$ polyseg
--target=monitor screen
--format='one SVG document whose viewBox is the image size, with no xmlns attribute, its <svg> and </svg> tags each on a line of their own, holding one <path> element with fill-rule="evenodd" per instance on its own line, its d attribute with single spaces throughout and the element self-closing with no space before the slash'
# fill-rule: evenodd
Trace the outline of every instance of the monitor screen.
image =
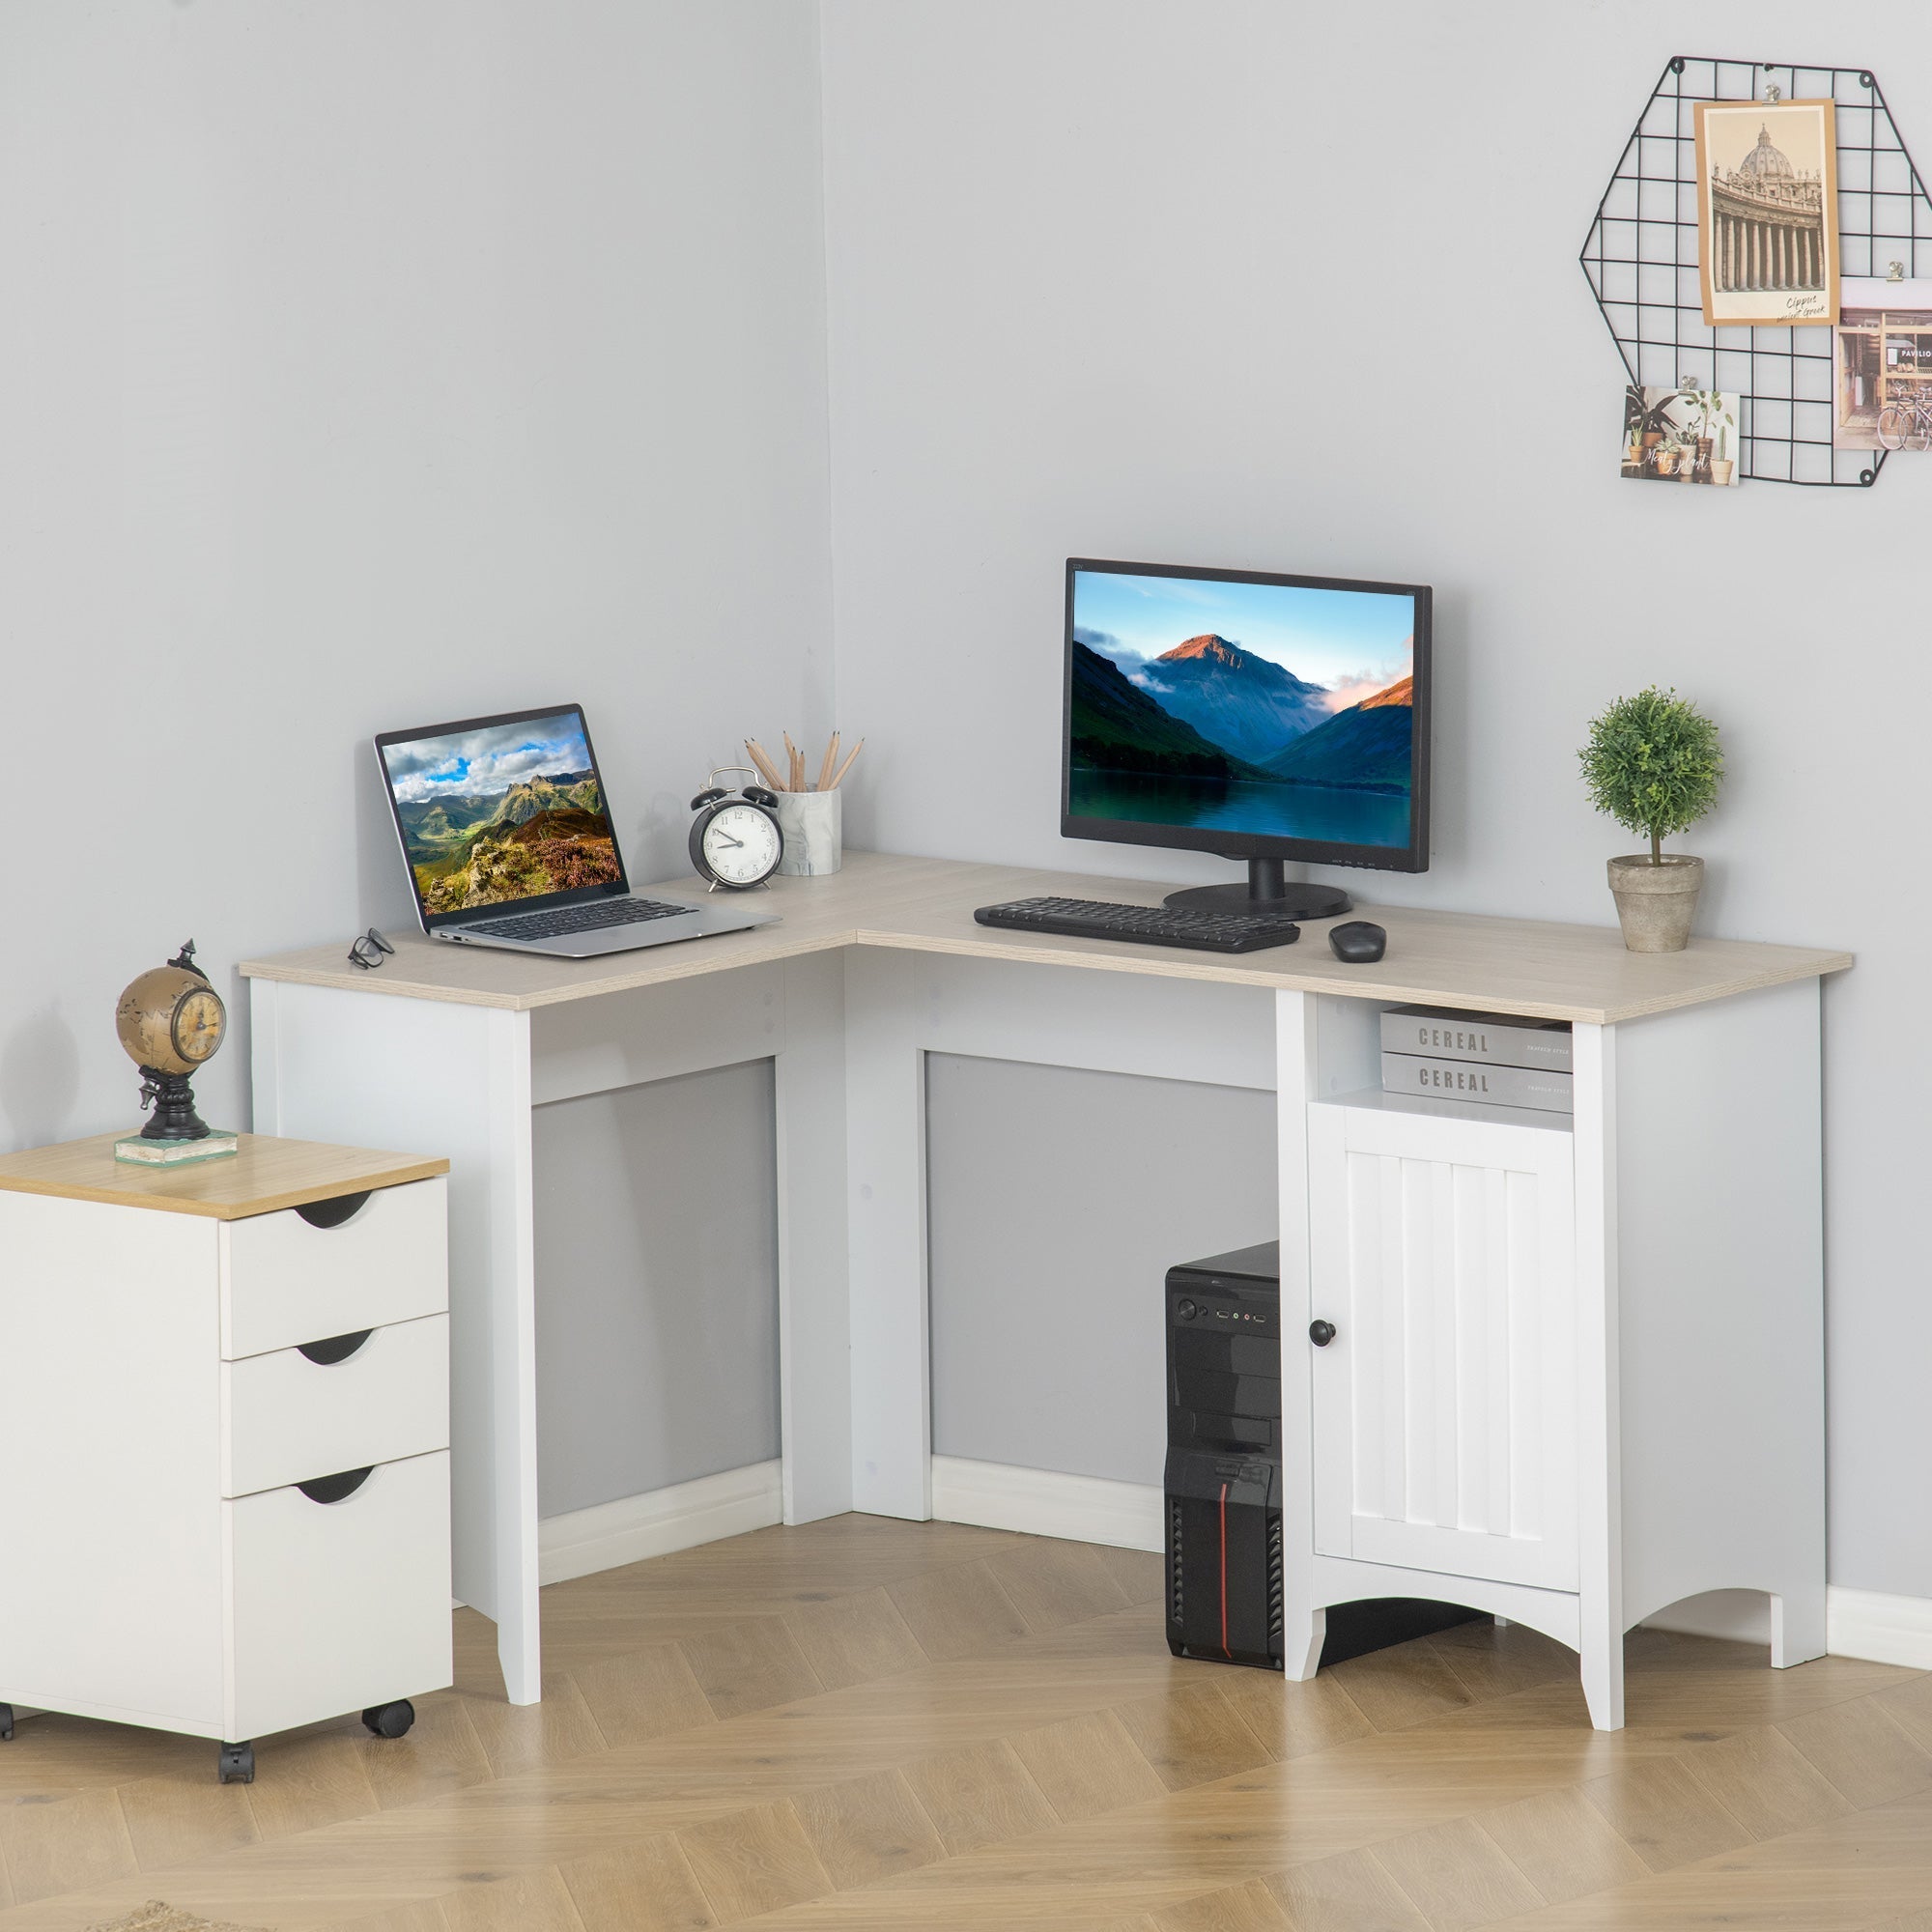
<svg viewBox="0 0 1932 1932">
<path fill-rule="evenodd" d="M 1429 588 L 1074 560 L 1068 562 L 1064 831 L 1069 836 L 1191 847 L 1236 857 L 1269 855 L 1413 870 L 1425 867 Z"/>
<path fill-rule="evenodd" d="M 426 920 L 511 901 L 538 899 L 586 887 L 623 888 L 624 873 L 581 709 L 483 719 L 421 731 L 384 733 L 376 741 L 411 876 Z"/>
</svg>

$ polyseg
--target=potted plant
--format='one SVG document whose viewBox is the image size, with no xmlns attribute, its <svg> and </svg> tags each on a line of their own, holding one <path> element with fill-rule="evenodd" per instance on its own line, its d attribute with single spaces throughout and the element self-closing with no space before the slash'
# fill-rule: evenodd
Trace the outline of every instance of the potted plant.
<svg viewBox="0 0 1932 1932">
<path fill-rule="evenodd" d="M 1588 744 L 1578 753 L 1590 803 L 1629 830 L 1649 837 L 1650 852 L 1609 859 L 1608 875 L 1627 950 L 1641 952 L 1680 952 L 1688 942 L 1704 873 L 1702 858 L 1662 853 L 1662 839 L 1690 828 L 1710 810 L 1716 800 L 1724 766 L 1716 724 L 1671 690 L 1652 686 L 1633 696 L 1618 699 L 1591 723 Z"/>
<path fill-rule="evenodd" d="M 1680 452 L 1677 443 L 1673 440 L 1660 442 L 1655 451 L 1654 462 L 1659 476 L 1674 476 L 1677 472 Z"/>
<path fill-rule="evenodd" d="M 1693 481 L 1699 458 L 1698 437 L 1689 428 L 1676 431 L 1675 441 L 1678 453 L 1677 464 L 1677 473 L 1680 480 Z"/>
</svg>

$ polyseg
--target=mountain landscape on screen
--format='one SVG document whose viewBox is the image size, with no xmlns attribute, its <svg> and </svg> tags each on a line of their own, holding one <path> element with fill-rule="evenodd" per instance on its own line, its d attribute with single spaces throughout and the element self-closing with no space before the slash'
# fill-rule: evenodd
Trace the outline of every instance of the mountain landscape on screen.
<svg viewBox="0 0 1932 1932">
<path fill-rule="evenodd" d="M 1356 702 L 1342 704 L 1339 692 L 1309 681 L 1216 634 L 1199 635 L 1155 657 L 1122 665 L 1076 635 L 1072 647 L 1071 762 L 1077 770 L 1312 786 L 1386 795 L 1406 795 L 1410 787 L 1413 730 L 1413 679 L 1406 674 Z"/>
<path fill-rule="evenodd" d="M 1207 634 L 1189 639 L 1147 665 L 1141 687 L 1167 712 L 1239 758 L 1257 765 L 1330 716 L 1325 691 L 1218 635 Z"/>
<path fill-rule="evenodd" d="M 494 793 L 442 793 L 396 805 L 407 851 L 427 913 L 441 913 L 622 880 L 613 836 L 596 780 L 590 770 L 567 770 L 517 779 Z"/>
</svg>

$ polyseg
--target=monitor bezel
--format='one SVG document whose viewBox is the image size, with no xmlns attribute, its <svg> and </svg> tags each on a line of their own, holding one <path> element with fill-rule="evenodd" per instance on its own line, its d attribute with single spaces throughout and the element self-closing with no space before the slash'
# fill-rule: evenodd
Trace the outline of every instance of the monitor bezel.
<svg viewBox="0 0 1932 1932">
<path fill-rule="evenodd" d="M 576 702 L 520 709 L 444 724 L 384 731 L 374 738 L 378 769 L 419 920 L 425 933 L 489 919 L 629 895 L 631 888 L 611 802 L 582 705 Z M 389 746 L 552 717 L 574 713 L 611 829 L 613 851 L 619 869 L 618 882 L 587 886 L 436 914 L 427 911 L 417 882 L 384 753 Z"/>
<path fill-rule="evenodd" d="M 1069 838 L 1207 852 L 1233 860 L 1276 858 L 1302 863 L 1415 873 L 1429 869 L 1430 784 L 1433 688 L 1433 588 L 1429 585 L 1235 569 L 1070 557 L 1065 562 L 1062 724 L 1061 835 Z M 1213 581 L 1408 596 L 1416 612 L 1410 662 L 1414 688 L 1410 781 L 1410 838 L 1406 847 L 1362 844 L 1075 815 L 1070 807 L 1075 583 L 1078 572 Z"/>
</svg>

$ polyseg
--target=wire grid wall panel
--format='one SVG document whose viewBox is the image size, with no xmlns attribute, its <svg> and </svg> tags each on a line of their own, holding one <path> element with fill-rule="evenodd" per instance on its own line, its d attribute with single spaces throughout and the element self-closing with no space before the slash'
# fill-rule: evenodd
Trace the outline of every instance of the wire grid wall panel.
<svg viewBox="0 0 1932 1932">
<path fill-rule="evenodd" d="M 1895 264 L 1904 279 L 1932 273 L 1932 203 L 1869 70 L 1677 57 L 1667 63 L 1606 188 L 1579 258 L 1633 384 L 1654 388 L 1689 384 L 1740 395 L 1740 478 L 1808 485 L 1869 486 L 1885 464 L 1884 450 L 1833 449 L 1833 327 L 1714 326 L 1705 323 L 1699 274 L 1694 105 L 1700 101 L 1755 101 L 1774 84 L 1785 101 L 1829 99 L 1834 103 L 1840 276 L 1886 279 Z"/>
</svg>

